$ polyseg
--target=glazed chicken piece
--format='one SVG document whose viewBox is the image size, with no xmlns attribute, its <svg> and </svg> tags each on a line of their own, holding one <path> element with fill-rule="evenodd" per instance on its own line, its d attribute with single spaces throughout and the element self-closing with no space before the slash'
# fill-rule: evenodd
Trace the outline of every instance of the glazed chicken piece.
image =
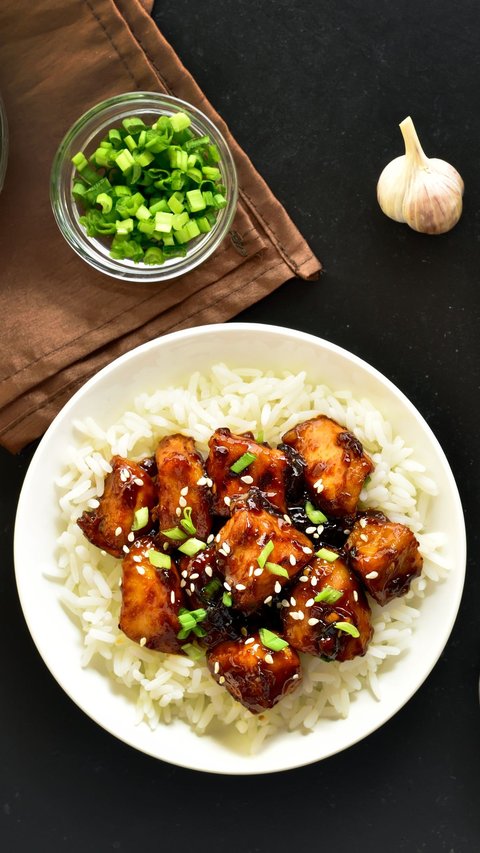
<svg viewBox="0 0 480 853">
<path fill-rule="evenodd" d="M 303 572 L 302 578 L 291 588 L 287 607 L 281 607 L 285 639 L 297 650 L 331 660 L 346 661 L 365 653 L 373 633 L 370 608 L 365 595 L 357 579 L 340 556 L 332 562 L 317 556 Z M 331 557 L 336 552 L 326 550 Z M 315 601 L 318 596 L 323 600 Z"/>
<path fill-rule="evenodd" d="M 362 444 L 355 436 L 333 420 L 322 414 L 299 424 L 284 435 L 282 441 L 296 450 L 305 461 L 305 481 L 310 494 L 315 502 L 327 515 L 342 516 L 350 514 L 355 511 L 364 481 L 374 467 L 370 458 L 364 453 Z"/>
<path fill-rule="evenodd" d="M 142 537 L 133 543 L 128 554 L 123 558 L 122 603 L 119 627 L 127 637 L 143 646 L 158 651 L 176 654 L 181 654 L 181 644 L 176 636 L 182 628 L 178 618 L 180 608 L 183 604 L 183 597 L 178 572 L 172 559 L 164 553 L 157 550 L 152 537 Z M 149 557 L 155 560 L 155 553 L 163 560 L 170 560 L 170 569 L 156 568 Z"/>
<path fill-rule="evenodd" d="M 310 540 L 282 518 L 264 508 L 266 503 L 257 490 L 253 490 L 244 498 L 238 499 L 232 506 L 233 514 L 216 537 L 215 542 L 217 565 L 225 580 L 224 586 L 231 593 L 233 606 L 245 614 L 249 614 L 281 592 L 283 586 L 307 564 L 313 552 Z"/>
<path fill-rule="evenodd" d="M 213 483 L 214 512 L 218 515 L 228 517 L 230 513 L 230 502 L 237 496 L 246 494 L 252 486 L 257 487 L 265 494 L 271 504 L 277 507 L 281 513 L 286 513 L 286 491 L 293 473 L 291 461 L 287 452 L 255 442 L 252 434 L 234 435 L 226 428 L 216 429 L 209 442 L 210 451 L 207 460 L 207 472 Z M 251 454 L 252 460 L 247 466 L 237 473 L 231 469 L 246 453 Z"/>
<path fill-rule="evenodd" d="M 130 544 L 132 527 L 134 524 L 136 511 L 144 507 L 148 509 L 147 522 L 135 532 L 140 535 L 151 527 L 151 512 L 156 503 L 156 490 L 152 479 L 136 462 L 115 455 L 111 461 L 112 470 L 105 479 L 103 496 L 99 500 L 99 508 L 84 512 L 77 523 L 88 540 L 94 545 L 116 557 L 122 557 Z"/>
<path fill-rule="evenodd" d="M 156 451 L 158 502 L 156 513 L 159 524 L 158 542 L 162 545 L 167 543 L 170 548 L 178 546 L 182 539 L 175 540 L 162 534 L 162 531 L 178 528 L 186 534 L 183 538 L 192 535 L 201 540 L 206 540 L 211 531 L 212 522 L 210 510 L 210 495 L 202 459 L 196 448 L 192 438 L 177 433 L 161 439 Z M 196 531 L 194 534 L 183 528 L 182 521 L 186 518 L 186 513 L 190 513 L 191 521 Z"/>
<path fill-rule="evenodd" d="M 296 651 L 288 646 L 278 651 L 272 651 L 263 645 L 258 634 L 235 641 L 224 642 L 212 649 L 207 655 L 207 663 L 210 671 L 216 681 L 224 686 L 233 697 L 248 709 L 251 713 L 256 714 L 273 707 L 280 700 L 295 689 L 300 682 L 300 660 Z"/>
<path fill-rule="evenodd" d="M 370 512 L 359 518 L 355 523 L 346 543 L 346 548 L 350 565 L 357 574 L 372 597 L 381 605 L 407 592 L 413 579 L 421 574 L 423 562 L 415 536 L 405 525 L 389 521 L 381 512 Z"/>
</svg>

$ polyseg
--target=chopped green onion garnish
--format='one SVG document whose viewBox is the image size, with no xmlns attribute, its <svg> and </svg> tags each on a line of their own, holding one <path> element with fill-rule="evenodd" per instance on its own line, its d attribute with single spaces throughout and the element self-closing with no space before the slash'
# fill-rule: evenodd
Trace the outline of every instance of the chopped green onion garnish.
<svg viewBox="0 0 480 853">
<path fill-rule="evenodd" d="M 221 589 L 222 585 L 218 578 L 213 578 L 202 590 L 202 595 L 209 600 L 213 598 L 220 589 Z"/>
<path fill-rule="evenodd" d="M 203 658 L 204 654 L 203 650 L 198 647 L 195 643 L 190 643 L 182 645 L 182 651 L 188 655 L 192 660 L 197 661 Z"/>
<path fill-rule="evenodd" d="M 259 628 L 259 635 L 263 646 L 274 651 L 279 651 L 289 646 L 289 644 L 277 634 L 273 632 L 266 628 Z"/>
<path fill-rule="evenodd" d="M 324 602 L 328 604 L 333 604 L 337 602 L 343 595 L 343 591 L 335 589 L 332 587 L 327 585 L 315 596 L 314 601 L 317 602 Z"/>
<path fill-rule="evenodd" d="M 307 500 L 305 507 L 305 511 L 307 516 L 312 523 L 317 524 L 322 524 L 328 520 L 326 516 L 320 510 L 316 509 L 311 501 Z"/>
<path fill-rule="evenodd" d="M 148 507 L 144 506 L 135 511 L 134 516 L 134 520 L 131 529 L 133 531 L 139 530 L 147 525 L 149 520 L 149 511 Z"/>
<path fill-rule="evenodd" d="M 191 518 L 192 512 L 192 508 L 188 506 L 183 509 L 183 516 L 180 521 L 180 524 L 182 527 L 188 534 L 193 536 L 197 532 L 196 528 L 193 523 Z"/>
<path fill-rule="evenodd" d="M 270 573 L 276 575 L 284 577 L 289 578 L 289 573 L 285 568 L 278 564 L 271 562 L 266 562 L 265 567 Z"/>
<path fill-rule="evenodd" d="M 169 529 L 160 531 L 162 535 L 174 541 L 183 541 L 187 538 L 187 534 L 183 530 L 178 527 L 174 527 Z"/>
<path fill-rule="evenodd" d="M 272 541 L 269 541 L 264 547 L 260 553 L 259 557 L 257 559 L 258 564 L 260 568 L 264 568 L 266 563 L 269 556 L 272 552 L 274 548 L 274 545 Z"/>
<path fill-rule="evenodd" d="M 164 553 L 159 552 L 154 549 L 150 549 L 147 554 L 149 561 L 154 567 L 166 570 L 170 569 L 172 562 L 170 556 Z"/>
<path fill-rule="evenodd" d="M 241 456 L 237 459 L 235 463 L 230 466 L 230 470 L 235 473 L 240 473 L 244 470 L 256 460 L 257 456 L 251 452 L 247 451 Z"/>
<path fill-rule="evenodd" d="M 194 537 L 193 537 L 186 540 L 183 544 L 179 546 L 178 550 L 185 554 L 189 556 L 194 556 L 200 551 L 206 549 L 206 543 Z"/>
<path fill-rule="evenodd" d="M 338 553 L 331 551 L 325 548 L 320 548 L 315 554 L 316 556 L 329 562 L 333 562 L 340 557 Z"/>
<path fill-rule="evenodd" d="M 352 624 L 348 622 L 343 622 L 339 621 L 334 623 L 333 624 L 335 628 L 350 635 L 355 638 L 358 638 L 360 635 L 360 633 L 356 627 Z"/>
<path fill-rule="evenodd" d="M 201 608 L 191 611 L 184 608 L 180 608 L 178 617 L 181 628 L 177 635 L 178 639 L 185 639 L 192 630 L 197 636 L 205 636 L 205 631 L 197 625 L 206 618 L 207 613 L 205 609 Z"/>
<path fill-rule="evenodd" d="M 231 593 L 227 591 L 223 593 L 222 599 L 222 603 L 227 607 L 231 607 L 232 605 L 232 597 Z"/>
</svg>

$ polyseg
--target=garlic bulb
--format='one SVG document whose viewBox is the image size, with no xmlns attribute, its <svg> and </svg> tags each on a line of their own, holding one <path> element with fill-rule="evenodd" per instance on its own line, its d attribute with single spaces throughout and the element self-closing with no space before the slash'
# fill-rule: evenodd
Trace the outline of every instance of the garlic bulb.
<svg viewBox="0 0 480 853">
<path fill-rule="evenodd" d="M 400 125 L 405 144 L 405 154 L 391 161 L 381 173 L 377 187 L 377 198 L 383 212 L 389 217 L 399 222 L 406 223 L 415 231 L 432 234 L 440 234 L 449 231 L 458 221 L 461 215 L 464 184 L 461 177 L 454 167 L 442 160 L 434 158 L 427 158 L 420 144 L 412 119 L 408 116 Z"/>
</svg>

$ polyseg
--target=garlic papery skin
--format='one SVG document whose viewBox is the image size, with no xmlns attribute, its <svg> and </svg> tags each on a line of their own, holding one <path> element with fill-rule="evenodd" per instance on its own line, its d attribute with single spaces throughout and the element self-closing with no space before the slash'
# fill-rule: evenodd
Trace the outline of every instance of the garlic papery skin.
<svg viewBox="0 0 480 853">
<path fill-rule="evenodd" d="M 432 234 L 442 234 L 452 229 L 461 216 L 464 185 L 463 180 L 455 168 L 445 161 L 435 158 L 427 158 L 421 146 L 411 118 L 407 117 L 400 125 L 405 144 L 405 155 L 396 158 L 387 165 L 380 176 L 377 187 L 377 196 L 381 209 L 389 218 L 405 223 L 418 232 Z"/>
</svg>

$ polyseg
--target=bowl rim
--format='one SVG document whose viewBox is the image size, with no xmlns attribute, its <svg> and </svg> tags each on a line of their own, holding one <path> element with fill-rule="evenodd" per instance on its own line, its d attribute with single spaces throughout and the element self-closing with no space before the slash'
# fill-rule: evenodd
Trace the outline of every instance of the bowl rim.
<svg viewBox="0 0 480 853">
<path fill-rule="evenodd" d="M 24 617 L 37 650 L 56 681 L 75 704 L 106 731 L 124 743 L 156 759 L 199 772 L 206 772 L 224 775 L 258 775 L 295 769 L 317 762 L 345 750 L 363 740 L 390 720 L 413 696 L 428 677 L 439 659 L 448 641 L 457 617 L 465 581 L 466 555 L 466 535 L 464 515 L 457 485 L 448 460 L 437 438 L 417 408 L 395 384 L 374 367 L 355 354 L 325 339 L 287 327 L 265 324 L 233 322 L 220 324 L 209 324 L 173 332 L 142 344 L 115 359 L 87 381 L 70 399 L 58 414 L 45 433 L 32 459 L 24 480 L 19 498 L 14 531 L 14 559 L 17 588 Z M 427 668 L 416 669 L 409 684 L 409 688 L 381 719 L 367 724 L 358 735 L 351 737 L 339 748 L 328 749 L 320 756 L 314 753 L 310 757 L 285 764 L 281 761 L 273 766 L 247 768 L 242 766 L 209 768 L 184 760 L 165 758 L 154 747 L 153 737 L 151 749 L 135 742 L 133 734 L 135 727 L 132 720 L 132 737 L 126 735 L 115 730 L 115 725 L 108 724 L 91 711 L 83 696 L 79 697 L 63 683 L 62 678 L 51 665 L 31 624 L 27 608 L 20 562 L 22 548 L 20 540 L 22 519 L 29 489 L 44 449 L 57 429 L 67 419 L 72 408 L 98 381 L 116 370 L 119 365 L 127 363 L 139 354 L 156 348 L 161 342 L 168 346 L 170 341 L 207 336 L 219 330 L 272 334 L 288 337 L 293 340 L 313 344 L 349 360 L 369 373 L 389 390 L 400 403 L 406 406 L 425 432 L 435 451 L 444 465 L 444 471 L 449 481 L 450 493 L 456 515 L 456 520 L 462 533 L 461 541 L 455 543 L 457 561 L 455 568 L 456 579 L 455 594 L 450 600 L 450 614 L 442 632 L 443 641 L 439 644 L 430 660 Z M 252 755 L 252 764 L 257 756 Z M 177 723 L 185 725 L 182 720 Z"/>
<path fill-rule="evenodd" d="M 146 90 L 124 92 L 96 103 L 75 120 L 66 131 L 56 150 L 50 171 L 49 192 L 52 211 L 60 232 L 68 244 L 82 260 L 98 271 L 114 279 L 142 284 L 158 284 L 186 274 L 207 260 L 219 246 L 228 233 L 236 213 L 238 201 L 238 174 L 230 146 L 219 127 L 195 105 L 175 96 Z M 71 215 L 63 198 L 61 172 L 63 163 L 67 163 L 69 171 L 68 183 L 73 177 L 75 169 L 69 162 L 68 149 L 81 131 L 111 108 L 131 107 L 132 111 L 149 102 L 180 109 L 190 114 L 205 130 L 221 148 L 222 177 L 231 183 L 228 194 L 226 207 L 221 210 L 214 227 L 207 233 L 193 241 L 192 248 L 185 257 L 174 258 L 158 266 L 119 261 L 101 253 L 95 246 L 94 238 L 89 237 L 83 230 L 74 228 Z M 92 130 L 91 136 L 98 135 L 102 130 Z M 67 187 L 63 194 L 70 192 Z"/>
</svg>

